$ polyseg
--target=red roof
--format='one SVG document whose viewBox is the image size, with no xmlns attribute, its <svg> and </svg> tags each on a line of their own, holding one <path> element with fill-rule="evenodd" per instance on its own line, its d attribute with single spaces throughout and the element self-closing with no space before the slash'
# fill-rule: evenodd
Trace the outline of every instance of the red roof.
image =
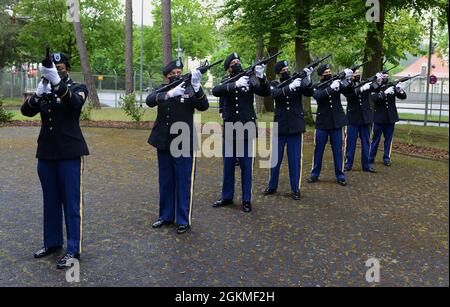
<svg viewBox="0 0 450 307">
<path fill-rule="evenodd" d="M 411 76 L 419 74 L 426 75 L 427 73 L 428 60 L 428 56 L 423 56 L 412 64 L 407 67 L 401 72 L 394 75 L 394 77 L 399 77 Z M 431 74 L 436 76 L 439 79 L 449 79 L 449 67 L 448 62 L 441 58 L 437 55 L 433 53 L 431 63 L 432 63 L 432 67 L 435 66 L 431 71 Z"/>
</svg>

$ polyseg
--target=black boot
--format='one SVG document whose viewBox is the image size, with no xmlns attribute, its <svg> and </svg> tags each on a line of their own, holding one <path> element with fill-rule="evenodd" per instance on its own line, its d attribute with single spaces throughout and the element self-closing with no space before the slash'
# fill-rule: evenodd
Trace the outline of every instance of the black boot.
<svg viewBox="0 0 450 307">
<path fill-rule="evenodd" d="M 80 260 L 80 254 L 78 254 L 66 253 L 57 263 L 57 268 L 60 269 L 70 268 L 72 266 L 74 259 Z"/>
<path fill-rule="evenodd" d="M 179 225 L 177 229 L 177 233 L 179 234 L 183 234 L 189 231 L 190 229 L 190 225 L 186 224 L 188 225 Z"/>
<path fill-rule="evenodd" d="M 308 178 L 307 182 L 310 183 L 317 183 L 315 182 L 319 181 L 318 177 L 312 177 Z"/>
<path fill-rule="evenodd" d="M 159 219 L 154 223 L 152 224 L 152 228 L 160 228 L 165 225 L 169 225 L 173 224 L 173 222 L 165 221 L 161 219 Z"/>
<path fill-rule="evenodd" d="M 263 193 L 264 196 L 273 195 L 278 191 L 275 189 L 270 188 L 266 188 Z"/>
<path fill-rule="evenodd" d="M 215 208 L 223 207 L 226 206 L 231 205 L 233 204 L 233 200 L 225 200 L 221 199 L 219 200 L 212 205 Z"/>
<path fill-rule="evenodd" d="M 247 213 L 251 212 L 252 210 L 251 202 L 249 201 L 243 201 L 243 211 Z"/>
<path fill-rule="evenodd" d="M 291 194 L 291 198 L 294 200 L 300 200 L 301 196 L 300 191 L 293 191 Z"/>
<path fill-rule="evenodd" d="M 54 247 L 46 248 L 44 247 L 38 251 L 34 254 L 34 258 L 39 259 L 37 258 L 42 258 L 47 256 L 58 252 L 62 250 L 62 246 L 57 246 L 59 247 Z"/>
</svg>

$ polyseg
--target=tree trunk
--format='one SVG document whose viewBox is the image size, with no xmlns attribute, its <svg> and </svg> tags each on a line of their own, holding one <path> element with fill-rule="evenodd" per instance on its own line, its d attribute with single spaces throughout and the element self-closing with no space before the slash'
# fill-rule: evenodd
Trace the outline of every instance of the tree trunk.
<svg viewBox="0 0 450 307">
<path fill-rule="evenodd" d="M 260 59 L 264 57 L 264 44 L 263 35 L 260 35 L 257 40 L 256 56 L 256 60 Z M 264 97 L 258 96 L 256 94 L 256 110 L 258 114 L 265 113 L 264 101 Z"/>
<path fill-rule="evenodd" d="M 133 21 L 132 0 L 126 0 L 125 15 L 125 90 L 127 95 L 134 92 L 134 88 L 133 59 Z"/>
<path fill-rule="evenodd" d="M 268 51 L 269 55 L 271 55 L 276 54 L 279 50 L 281 37 L 279 32 L 275 30 L 270 33 L 270 36 L 268 46 Z M 266 75 L 269 82 L 275 80 L 276 76 L 274 71 L 274 67 L 278 59 L 277 60 L 277 57 L 271 61 L 267 64 L 266 71 Z M 264 106 L 265 112 L 274 112 L 274 101 L 271 95 L 267 97 L 264 97 Z"/>
<path fill-rule="evenodd" d="M 91 72 L 89 60 L 81 25 L 81 22 L 73 22 L 74 30 L 76 38 L 78 51 L 80 58 L 80 62 L 82 67 L 85 83 L 88 89 L 89 93 L 89 98 L 94 108 L 100 109 L 101 107 L 94 80 Z"/>
<path fill-rule="evenodd" d="M 379 0 L 380 8 L 380 22 L 378 22 L 374 25 L 370 25 L 367 34 L 365 47 L 364 54 L 364 62 L 369 61 L 364 67 L 362 79 L 366 79 L 374 75 L 383 69 L 383 43 L 384 31 L 385 17 L 386 7 L 385 0 Z"/>
<path fill-rule="evenodd" d="M 172 53 L 172 48 L 171 25 L 171 0 L 162 0 L 162 46 L 163 64 L 164 66 L 171 62 L 172 58 L 171 59 Z"/>
<path fill-rule="evenodd" d="M 296 71 L 298 71 L 303 68 L 307 66 L 311 61 L 309 46 L 308 42 L 309 40 L 306 34 L 311 28 L 310 21 L 310 6 L 307 0 L 296 0 L 296 18 L 297 34 L 295 40 Z M 303 97 L 303 104 L 305 121 L 307 125 L 314 125 L 314 120 L 312 114 L 311 101 L 311 97 Z"/>
</svg>

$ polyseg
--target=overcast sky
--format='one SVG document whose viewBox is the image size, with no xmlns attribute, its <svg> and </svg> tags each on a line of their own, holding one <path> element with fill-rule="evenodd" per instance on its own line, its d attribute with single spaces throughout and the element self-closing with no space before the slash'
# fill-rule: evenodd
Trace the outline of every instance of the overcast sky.
<svg viewBox="0 0 450 307">
<path fill-rule="evenodd" d="M 133 20 L 135 24 L 141 24 L 141 20 L 142 0 L 132 0 L 133 6 Z M 151 25 L 152 23 L 152 18 L 151 14 L 152 8 L 151 1 L 149 0 L 144 0 L 144 7 L 143 5 L 144 11 L 144 24 L 147 25 Z M 125 4 L 125 0 L 121 0 L 124 6 Z"/>
</svg>

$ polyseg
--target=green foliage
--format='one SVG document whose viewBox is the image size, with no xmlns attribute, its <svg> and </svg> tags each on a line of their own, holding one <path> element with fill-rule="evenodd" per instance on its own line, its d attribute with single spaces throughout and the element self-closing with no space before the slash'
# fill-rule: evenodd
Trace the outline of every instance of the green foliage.
<svg viewBox="0 0 450 307">
<path fill-rule="evenodd" d="M 92 113 L 93 105 L 88 100 L 84 105 L 82 111 L 80 115 L 80 120 L 85 121 L 90 121 L 92 118 Z"/>
<path fill-rule="evenodd" d="M 4 123 L 9 122 L 11 121 L 13 117 L 13 113 L 6 111 L 3 107 L 3 103 L 0 99 L 0 123 Z"/>
<path fill-rule="evenodd" d="M 139 107 L 136 101 L 136 98 L 134 93 L 132 93 L 121 98 L 121 102 L 120 103 L 123 110 L 125 111 L 126 115 L 132 118 L 132 120 L 137 122 L 141 121 L 145 113 L 145 109 Z"/>
<path fill-rule="evenodd" d="M 19 40 L 22 45 L 19 60 L 39 62 L 44 57 L 46 43 L 50 46 L 53 52 L 63 52 L 71 56 L 72 70 L 80 69 L 79 59 L 73 27 L 67 18 L 68 9 L 65 0 L 21 0 L 16 7 L 17 14 L 27 17 L 27 21 L 19 35 Z M 86 41 L 86 46 L 91 58 L 91 64 L 95 72 L 106 73 L 123 62 L 124 33 L 123 29 L 122 6 L 119 0 L 102 1 L 98 0 L 86 0 L 80 2 L 83 30 Z"/>
<path fill-rule="evenodd" d="M 15 1 L 11 0 L 0 0 L 0 69 L 2 69 L 7 63 L 12 61 L 16 56 L 16 49 L 18 45 L 18 36 L 22 26 L 22 22 L 9 14 L 7 10 L 10 10 L 14 7 Z"/>
<path fill-rule="evenodd" d="M 181 36 L 181 44 L 183 51 L 183 61 L 186 65 L 186 58 L 204 59 L 213 53 L 217 50 L 218 38 L 217 30 L 215 26 L 214 14 L 211 14 L 214 2 L 209 0 L 205 1 L 195 0 L 172 0 L 171 4 L 172 20 L 172 59 L 177 56 L 176 50 L 178 39 L 178 32 Z M 144 61 L 146 69 L 149 71 L 152 79 L 162 79 L 162 58 L 161 1 L 157 0 L 153 0 L 153 9 L 152 13 L 154 21 L 153 26 L 144 28 Z M 140 44 L 135 44 L 138 49 Z"/>
</svg>

